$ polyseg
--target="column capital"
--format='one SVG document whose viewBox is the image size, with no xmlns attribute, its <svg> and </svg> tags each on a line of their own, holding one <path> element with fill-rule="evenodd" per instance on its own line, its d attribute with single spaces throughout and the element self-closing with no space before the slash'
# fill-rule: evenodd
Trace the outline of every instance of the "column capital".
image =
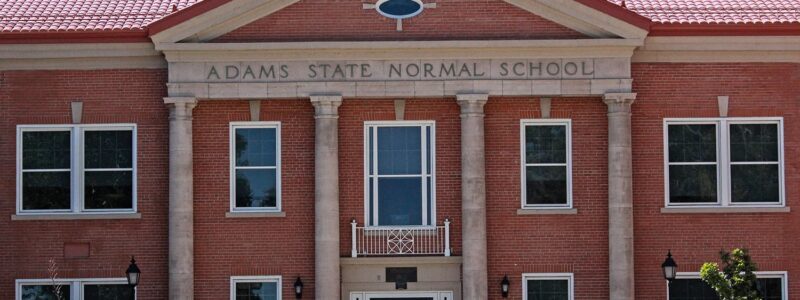
<svg viewBox="0 0 800 300">
<path fill-rule="evenodd" d="M 637 94 L 635 93 L 606 93 L 603 98 L 604 103 L 608 106 L 608 113 L 621 112 L 630 112 L 630 108 L 636 98 Z"/>
<path fill-rule="evenodd" d="M 170 109 L 170 120 L 191 120 L 192 116 L 192 111 L 196 106 L 198 102 L 196 98 L 192 97 L 165 97 L 164 102 Z"/>
<path fill-rule="evenodd" d="M 344 98 L 340 95 L 310 95 L 310 100 L 315 109 L 315 118 L 338 118 L 338 108 L 341 104 Z"/>
<path fill-rule="evenodd" d="M 461 117 L 476 116 L 483 116 L 484 111 L 483 109 L 484 105 L 488 102 L 489 94 L 457 94 L 456 97 L 457 102 L 461 108 Z"/>
</svg>

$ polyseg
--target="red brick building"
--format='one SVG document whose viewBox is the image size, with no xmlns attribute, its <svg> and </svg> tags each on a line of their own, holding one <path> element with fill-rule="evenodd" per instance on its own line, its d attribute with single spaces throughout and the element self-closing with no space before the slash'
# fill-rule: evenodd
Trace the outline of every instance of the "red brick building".
<svg viewBox="0 0 800 300">
<path fill-rule="evenodd" d="M 758 265 L 758 288 L 764 299 L 793 299 L 800 294 L 800 238 L 799 144 L 800 136 L 800 5 L 798 1 L 407 0 L 353 1 L 317 0 L 79 0 L 0 0 L 0 212 L 0 278 L 0 299 L 295 299 L 297 284 L 302 282 L 302 298 L 366 300 L 401 299 L 718 299 L 698 277 L 701 263 L 718 260 L 719 249 L 747 248 Z M 667 285 L 660 266 L 669 250 L 678 264 L 678 278 Z M 141 281 L 133 290 L 124 276 L 132 255 L 141 271 Z"/>
</svg>

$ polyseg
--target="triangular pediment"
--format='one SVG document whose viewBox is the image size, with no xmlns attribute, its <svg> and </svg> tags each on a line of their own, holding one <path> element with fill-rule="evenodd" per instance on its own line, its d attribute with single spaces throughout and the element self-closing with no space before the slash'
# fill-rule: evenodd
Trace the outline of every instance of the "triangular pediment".
<svg viewBox="0 0 800 300">
<path fill-rule="evenodd" d="M 413 40 L 508 40 L 549 39 L 581 39 L 590 37 L 572 29 L 534 14 L 501 0 L 437 0 L 435 7 L 425 8 L 420 15 L 401 21 L 398 28 L 397 21 L 383 16 L 370 6 L 364 7 L 359 1 L 312 1 L 307 0 L 298 2 L 272 14 L 245 25 L 212 40 L 214 42 L 287 42 L 310 41 L 369 41 L 390 40 L 394 41 Z"/>
<path fill-rule="evenodd" d="M 215 5 L 211 3 L 202 7 L 177 13 L 154 24 L 151 28 L 151 36 L 155 43 L 197 42 L 262 42 L 315 41 L 418 40 L 520 40 L 610 38 L 642 39 L 648 34 L 645 29 L 601 10 L 573 0 L 430 0 L 422 14 L 403 21 L 402 32 L 395 24 L 395 20 L 381 16 L 373 9 L 369 9 L 370 3 L 357 1 L 319 0 L 217 0 Z"/>
</svg>

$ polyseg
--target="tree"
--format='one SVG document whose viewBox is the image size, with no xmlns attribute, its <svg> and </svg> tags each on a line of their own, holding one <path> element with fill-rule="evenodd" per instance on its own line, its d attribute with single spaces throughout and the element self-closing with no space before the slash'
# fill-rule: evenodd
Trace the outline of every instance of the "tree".
<svg viewBox="0 0 800 300">
<path fill-rule="evenodd" d="M 753 272 L 757 270 L 756 264 L 752 261 L 747 249 L 741 249 L 735 248 L 732 252 L 720 251 L 720 257 L 724 268 L 720 271 L 718 263 L 708 262 L 703 264 L 700 271 L 701 279 L 715 290 L 721 300 L 762 300 L 757 288 L 757 280 L 756 276 Z"/>
</svg>

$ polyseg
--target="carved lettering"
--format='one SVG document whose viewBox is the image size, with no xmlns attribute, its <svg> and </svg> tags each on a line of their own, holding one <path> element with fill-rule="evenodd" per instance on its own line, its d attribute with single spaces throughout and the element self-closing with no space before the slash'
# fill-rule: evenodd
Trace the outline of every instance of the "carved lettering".
<svg viewBox="0 0 800 300">
<path fill-rule="evenodd" d="M 215 67 L 213 66 L 212 66 L 206 79 L 208 80 L 212 79 L 212 76 L 216 77 L 214 78 L 218 80 L 220 80 L 221 79 Z"/>
</svg>

